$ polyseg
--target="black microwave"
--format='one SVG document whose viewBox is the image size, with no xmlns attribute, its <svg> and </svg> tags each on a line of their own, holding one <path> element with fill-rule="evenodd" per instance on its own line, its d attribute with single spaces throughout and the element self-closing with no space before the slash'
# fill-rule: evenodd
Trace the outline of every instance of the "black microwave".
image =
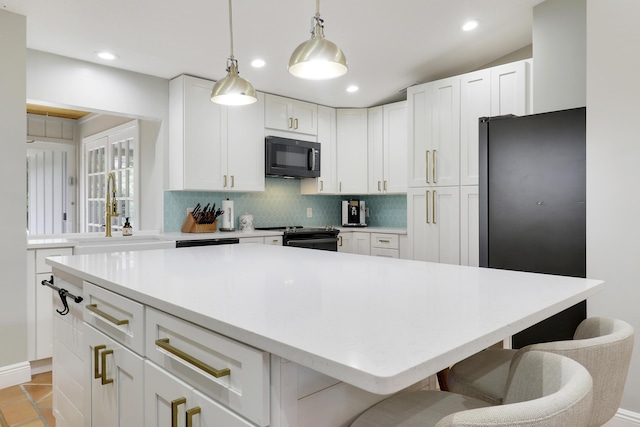
<svg viewBox="0 0 640 427">
<path fill-rule="evenodd" d="M 304 141 L 273 136 L 267 136 L 265 139 L 265 174 L 268 176 L 278 176 L 298 178 L 312 178 L 320 176 L 321 147 L 320 143 Z"/>
</svg>

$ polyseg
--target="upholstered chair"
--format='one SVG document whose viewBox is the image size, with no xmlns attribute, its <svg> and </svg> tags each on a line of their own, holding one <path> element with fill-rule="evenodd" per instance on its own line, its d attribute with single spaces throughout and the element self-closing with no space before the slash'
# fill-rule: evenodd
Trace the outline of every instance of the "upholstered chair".
<svg viewBox="0 0 640 427">
<path fill-rule="evenodd" d="M 587 368 L 593 379 L 593 406 L 588 424 L 589 427 L 601 426 L 613 417 L 618 409 L 626 380 L 634 341 L 634 329 L 627 322 L 610 318 L 592 317 L 581 322 L 576 331 L 573 340 L 561 341 L 530 345 L 518 351 L 545 351 L 563 355 L 577 361 Z M 480 399 L 493 404 L 501 404 L 505 397 L 504 392 L 512 359 L 517 350 L 497 349 L 487 349 L 454 365 L 449 372 L 447 382 L 450 391 Z"/>
<path fill-rule="evenodd" d="M 351 427 L 452 427 L 456 426 L 473 427 L 533 426 L 538 427 L 567 426 L 577 427 L 586 425 L 592 403 L 592 380 L 587 370 L 580 364 L 566 357 L 550 353 L 531 351 L 517 353 L 513 358 L 506 380 L 503 403 L 499 405 L 494 405 L 482 400 L 445 391 L 426 390 L 398 394 L 382 401 L 367 410 L 354 421 Z"/>
</svg>

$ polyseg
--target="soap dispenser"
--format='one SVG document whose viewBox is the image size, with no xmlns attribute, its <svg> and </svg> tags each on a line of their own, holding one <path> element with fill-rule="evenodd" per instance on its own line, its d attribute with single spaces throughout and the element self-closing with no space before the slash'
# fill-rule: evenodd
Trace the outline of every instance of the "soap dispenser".
<svg viewBox="0 0 640 427">
<path fill-rule="evenodd" d="M 125 223 L 122 229 L 122 235 L 125 236 L 132 236 L 132 226 L 131 226 L 129 221 L 129 217 L 126 217 Z"/>
</svg>

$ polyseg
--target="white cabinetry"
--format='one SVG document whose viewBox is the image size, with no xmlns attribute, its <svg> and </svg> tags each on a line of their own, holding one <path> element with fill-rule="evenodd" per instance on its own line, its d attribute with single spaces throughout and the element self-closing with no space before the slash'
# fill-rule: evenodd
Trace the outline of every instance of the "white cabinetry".
<svg viewBox="0 0 640 427">
<path fill-rule="evenodd" d="M 366 232 L 343 232 L 341 231 L 338 236 L 338 252 L 351 253 L 365 255 L 370 255 L 371 253 L 370 240 L 371 242 L 370 233 Z"/>
<path fill-rule="evenodd" d="M 346 232 L 340 231 L 338 238 L 338 252 L 351 253 L 353 252 L 353 232 Z"/>
<path fill-rule="evenodd" d="M 43 280 L 50 280 L 52 268 L 44 262 L 47 256 L 72 255 L 72 248 L 56 248 L 54 249 L 27 250 L 27 324 L 27 356 L 30 361 L 50 358 L 52 354 L 52 337 L 53 333 L 52 326 L 53 315 L 52 302 L 52 289 L 41 284 Z M 58 298 L 54 291 L 54 297 Z"/>
<path fill-rule="evenodd" d="M 395 234 L 372 233 L 370 237 L 371 239 L 371 255 L 376 256 L 394 258 L 400 258 L 399 241 L 399 236 Z"/>
<path fill-rule="evenodd" d="M 529 112 L 529 61 L 521 61 L 408 88 L 409 116 L 409 186 L 413 188 L 407 198 L 409 250 L 413 259 L 468 265 L 478 265 L 479 228 L 478 217 L 478 196 L 479 164 L 478 157 L 479 117 L 510 114 L 523 115 Z"/>
<path fill-rule="evenodd" d="M 407 158 L 407 101 L 400 102 L 368 109 L 368 193 L 373 194 L 396 193 L 406 193 L 407 183 L 407 174 L 406 170 Z"/>
<path fill-rule="evenodd" d="M 367 133 L 368 125 L 368 113 L 367 109 L 337 109 L 337 168 L 338 194 L 366 194 L 368 191 L 367 151 L 368 139 Z"/>
<path fill-rule="evenodd" d="M 49 142 L 75 142 L 75 134 L 76 120 L 48 116 L 36 114 L 27 114 L 27 140 L 31 140 Z"/>
<path fill-rule="evenodd" d="M 258 92 L 258 102 L 246 106 L 236 107 L 221 106 L 210 101 L 210 92 L 215 82 L 183 75 L 170 81 L 170 189 L 175 190 L 232 191 L 264 191 L 264 94 Z"/>
<path fill-rule="evenodd" d="M 318 127 L 317 118 L 317 105 L 310 103 L 297 100 L 274 95 L 266 94 L 265 109 L 265 127 L 267 128 L 306 134 L 312 135 L 316 135 Z"/>
<path fill-rule="evenodd" d="M 377 256 L 397 258 L 407 258 L 407 235 L 387 232 L 359 231 L 340 231 L 339 235 L 338 252 L 353 253 L 357 254 Z"/>
<path fill-rule="evenodd" d="M 301 194 L 335 194 L 337 191 L 337 174 L 336 129 L 336 109 L 323 106 L 318 106 L 318 121 L 317 140 L 321 145 L 321 176 L 318 178 L 310 178 L 301 180 Z"/>
</svg>

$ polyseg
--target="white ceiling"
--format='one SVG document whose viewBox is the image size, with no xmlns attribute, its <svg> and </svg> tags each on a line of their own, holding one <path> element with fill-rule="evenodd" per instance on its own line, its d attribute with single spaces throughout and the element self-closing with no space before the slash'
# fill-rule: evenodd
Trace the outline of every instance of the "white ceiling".
<svg viewBox="0 0 640 427">
<path fill-rule="evenodd" d="M 325 20 L 325 35 L 345 52 L 350 69 L 346 75 L 331 81 L 305 81 L 290 76 L 287 71 L 288 58 L 297 45 L 310 37 L 310 21 L 315 12 L 315 0 L 235 0 L 233 4 L 234 50 L 241 76 L 249 80 L 256 89 L 335 107 L 368 107 L 404 98 L 400 91 L 410 85 L 475 70 L 501 57 L 531 44 L 532 8 L 544 0 L 324 0 L 320 4 L 321 17 Z M 93 55 L 98 50 L 110 50 L 119 55 L 119 59 L 107 65 L 170 79 L 183 73 L 215 80 L 224 77 L 229 48 L 228 10 L 226 0 L 0 0 L 0 8 L 27 16 L 27 44 L 28 48 L 93 62 L 106 63 Z M 473 32 L 462 32 L 460 26 L 468 19 L 480 19 L 480 26 Z M 251 68 L 250 61 L 257 57 L 264 59 L 268 64 L 262 69 Z M 351 84 L 359 86 L 360 90 L 353 95 L 344 90 Z"/>
</svg>

